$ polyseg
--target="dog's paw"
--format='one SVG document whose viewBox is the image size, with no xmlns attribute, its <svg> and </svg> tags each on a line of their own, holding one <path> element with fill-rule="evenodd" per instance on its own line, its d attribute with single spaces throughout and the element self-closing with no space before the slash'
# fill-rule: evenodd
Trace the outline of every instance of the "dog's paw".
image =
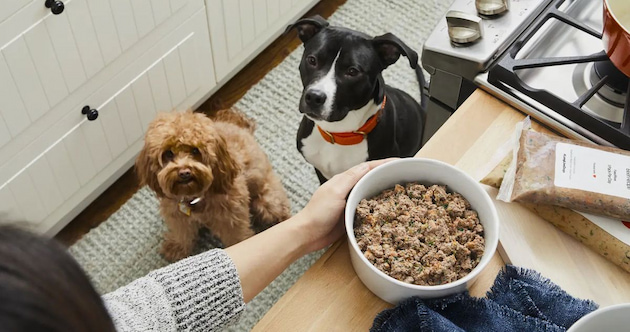
<svg viewBox="0 0 630 332">
<path fill-rule="evenodd" d="M 192 251 L 188 248 L 178 243 L 171 241 L 165 241 L 162 246 L 160 253 L 167 261 L 172 262 L 178 261 L 191 255 Z"/>
</svg>

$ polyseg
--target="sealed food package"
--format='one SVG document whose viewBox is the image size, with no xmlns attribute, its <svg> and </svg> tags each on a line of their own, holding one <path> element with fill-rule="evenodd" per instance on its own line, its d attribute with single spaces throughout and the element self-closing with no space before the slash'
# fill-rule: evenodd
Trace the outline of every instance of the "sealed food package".
<svg viewBox="0 0 630 332">
<path fill-rule="evenodd" d="M 573 237 L 618 266 L 630 273 L 630 223 L 598 216 L 596 221 L 593 215 L 584 214 L 565 208 L 551 205 L 522 203 L 523 205 L 567 234 Z M 480 182 L 498 189 L 512 160 L 511 152 L 485 177 Z"/>
<path fill-rule="evenodd" d="M 513 157 L 510 166 L 506 172 L 497 198 L 506 202 L 515 201 L 526 203 L 554 205 L 584 212 L 626 220 L 630 219 L 630 152 L 624 150 L 556 137 L 536 132 L 529 129 L 529 120 L 525 120 L 515 131 Z"/>
</svg>

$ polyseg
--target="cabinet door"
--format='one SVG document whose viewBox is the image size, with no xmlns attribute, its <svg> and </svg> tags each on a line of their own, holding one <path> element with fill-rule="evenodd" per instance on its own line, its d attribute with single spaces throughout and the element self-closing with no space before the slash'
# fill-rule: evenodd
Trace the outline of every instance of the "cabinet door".
<svg viewBox="0 0 630 332">
<path fill-rule="evenodd" d="M 75 127 L 24 168 L 18 172 L 4 184 L 0 188 L 0 192 L 4 192 L 5 197 L 12 199 L 12 204 L 0 204 L 0 214 L 5 213 L 11 218 L 22 218 L 16 222 L 26 222 L 35 230 L 39 230 L 39 224 L 62 205 L 65 200 L 69 199 L 82 187 L 86 185 L 102 170 L 112 161 L 113 156 L 107 142 L 107 135 L 101 120 L 89 121 L 78 114 L 72 118 L 79 121 Z"/>
<path fill-rule="evenodd" d="M 9 223 L 17 223 L 25 219 L 21 211 L 18 207 L 13 194 L 10 190 L 8 186 L 3 186 L 5 187 L 0 188 L 0 222 Z"/>
<path fill-rule="evenodd" d="M 207 7 L 217 80 L 221 82 L 243 66 L 254 57 L 286 28 L 290 22 L 304 13 L 318 1 L 315 0 L 207 0 Z"/>
<path fill-rule="evenodd" d="M 188 4 L 201 7 L 202 3 L 195 0 L 64 0 L 65 9 L 60 15 L 52 15 L 49 9 L 44 6 L 45 0 L 2 0 L 0 19 L 5 15 L 6 1 L 14 13 L 0 24 L 0 129 L 6 129 L 4 136 L 16 137 L 28 127 L 115 61 L 125 52 L 134 46 L 146 36 Z M 0 135 L 0 147 L 7 142 L 7 138 Z"/>
<path fill-rule="evenodd" d="M 205 11 L 201 9 L 192 17 L 129 67 L 75 108 L 57 124 L 32 144 L 35 151 L 42 142 L 53 142 L 31 161 L 25 160 L 31 151 L 27 149 L 0 169 L 0 202 L 0 216 L 5 214 L 14 219 L 19 219 L 31 225 L 36 231 L 45 232 L 60 228 L 59 223 L 71 219 L 69 213 L 104 183 L 133 159 L 141 146 L 143 135 L 149 123 L 159 111 L 169 111 L 189 108 L 209 92 L 215 84 L 211 56 Z M 84 105 L 98 111 L 98 117 L 91 122 L 80 112 Z"/>
<path fill-rule="evenodd" d="M 34 1 L 32 0 L 2 0 L 2 9 L 0 12 L 0 23 L 2 22 L 14 14 L 23 7 L 27 5 L 30 1 Z"/>
</svg>

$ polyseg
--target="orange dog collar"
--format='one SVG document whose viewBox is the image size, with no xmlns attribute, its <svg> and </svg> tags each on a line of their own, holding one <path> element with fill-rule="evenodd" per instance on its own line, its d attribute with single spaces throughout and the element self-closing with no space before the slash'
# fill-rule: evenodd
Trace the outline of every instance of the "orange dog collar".
<svg viewBox="0 0 630 332">
<path fill-rule="evenodd" d="M 328 142 L 332 144 L 347 145 L 355 145 L 361 143 L 370 132 L 375 128 L 378 123 L 381 114 L 385 106 L 387 99 L 385 95 L 383 101 L 377 113 L 370 117 L 363 126 L 362 126 L 357 130 L 350 132 L 332 133 L 325 130 L 318 126 L 317 127 L 322 137 Z"/>
</svg>

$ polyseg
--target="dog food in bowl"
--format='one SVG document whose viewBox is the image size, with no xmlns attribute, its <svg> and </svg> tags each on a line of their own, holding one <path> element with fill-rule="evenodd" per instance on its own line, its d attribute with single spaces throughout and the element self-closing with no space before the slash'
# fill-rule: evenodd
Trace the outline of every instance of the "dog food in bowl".
<svg viewBox="0 0 630 332">
<path fill-rule="evenodd" d="M 381 271 L 390 276 L 406 283 L 429 286 L 446 284 L 462 278 L 469 273 L 479 264 L 485 248 L 484 229 L 480 222 L 476 211 L 472 210 L 468 201 L 460 193 L 448 193 L 445 186 L 433 185 L 428 188 L 418 183 L 409 183 L 404 186 L 398 184 L 392 189 L 388 189 L 373 198 L 361 200 L 356 209 L 354 224 L 354 232 L 358 246 L 368 261 Z"/>
</svg>

